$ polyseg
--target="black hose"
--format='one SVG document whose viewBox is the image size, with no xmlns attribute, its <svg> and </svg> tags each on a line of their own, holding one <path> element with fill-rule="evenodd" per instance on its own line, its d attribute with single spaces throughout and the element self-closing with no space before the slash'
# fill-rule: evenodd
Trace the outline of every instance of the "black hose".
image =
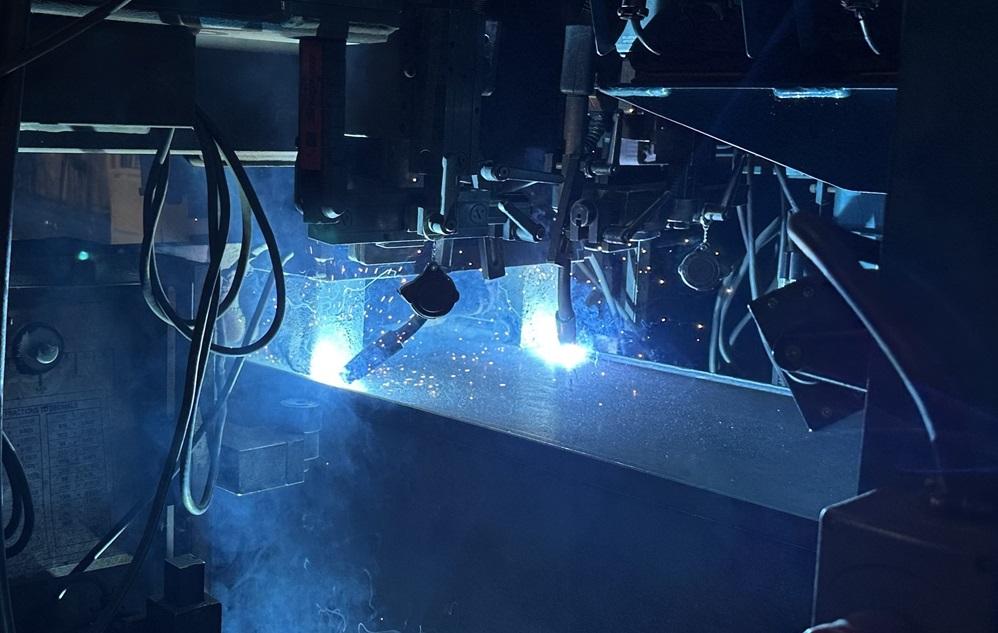
<svg viewBox="0 0 998 633">
<path fill-rule="evenodd" d="M 747 154 L 743 152 L 738 152 L 732 167 L 732 171 L 721 200 L 719 206 L 726 209 L 730 206 L 733 197 L 738 184 L 740 175 L 747 159 Z"/>
<path fill-rule="evenodd" d="M 218 463 L 222 436 L 224 431 L 225 404 L 233 391 L 245 362 L 245 357 L 239 357 L 234 360 L 225 382 L 219 391 L 215 402 L 205 417 L 209 421 L 201 426 L 194 432 L 193 445 L 198 445 L 211 429 L 218 427 L 211 439 L 212 443 L 210 450 L 215 457 L 214 463 Z M 141 511 L 153 500 L 150 496 L 134 504 L 118 522 L 91 548 L 65 577 L 66 581 L 58 596 L 60 600 L 68 589 L 68 584 L 85 571 L 112 546 L 132 524 Z M 255 310 L 248 323 L 244 341 L 248 341 L 255 335 L 264 312 L 270 294 L 274 286 L 274 277 L 270 275 L 259 297 Z M 217 479 L 217 469 L 215 475 L 209 474 L 207 481 L 214 483 Z M 178 466 L 171 475 L 174 479 L 182 470 Z M 206 505 L 211 501 L 203 496 L 201 501 Z M 285 262 L 291 258 L 290 254 L 284 260 Z"/>
<path fill-rule="evenodd" d="M 6 433 L 2 433 L 3 469 L 8 478 L 13 496 L 12 514 L 8 523 L 4 528 L 4 540 L 11 538 L 20 531 L 18 537 L 14 543 L 6 548 L 6 554 L 8 558 L 12 558 L 24 551 L 33 535 L 35 524 L 35 511 L 29 483 L 23 465 Z"/>
</svg>

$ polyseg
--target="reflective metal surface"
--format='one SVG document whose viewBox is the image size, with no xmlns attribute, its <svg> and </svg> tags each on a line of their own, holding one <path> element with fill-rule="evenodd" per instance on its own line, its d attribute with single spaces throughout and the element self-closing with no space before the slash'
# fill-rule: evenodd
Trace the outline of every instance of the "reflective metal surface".
<svg viewBox="0 0 998 633">
<path fill-rule="evenodd" d="M 500 280 L 485 282 L 474 272 L 454 274 L 462 298 L 452 315 L 430 321 L 396 354 L 365 378 L 347 385 L 341 374 L 347 362 L 374 339 L 404 323 L 411 311 L 397 294 L 400 276 L 333 282 L 296 278 L 290 282 L 291 309 L 280 339 L 256 359 L 323 382 L 450 418 L 527 438 L 662 477 L 814 520 L 822 508 L 856 493 L 861 436 L 858 418 L 815 433 L 809 432 L 787 390 L 593 351 L 617 332 L 591 332 L 582 327 L 578 345 L 560 345 L 556 337 L 552 266 L 519 267 Z"/>
</svg>

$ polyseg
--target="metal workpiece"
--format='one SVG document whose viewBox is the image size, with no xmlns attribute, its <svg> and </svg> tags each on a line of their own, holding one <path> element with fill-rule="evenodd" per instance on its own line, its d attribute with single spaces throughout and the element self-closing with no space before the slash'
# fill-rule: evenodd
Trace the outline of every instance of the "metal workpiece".
<svg viewBox="0 0 998 633">
<path fill-rule="evenodd" d="M 446 417 L 507 433 L 813 520 L 824 506 L 855 495 L 862 433 L 856 417 L 819 432 L 810 432 L 786 390 L 636 361 L 600 355 L 571 370 L 552 367 L 526 350 L 509 348 L 468 356 L 458 342 L 437 334 L 414 338 L 411 345 L 356 388 L 370 395 Z M 420 381 L 406 380 L 414 369 L 418 375 L 461 378 L 453 387 L 428 388 Z"/>
</svg>

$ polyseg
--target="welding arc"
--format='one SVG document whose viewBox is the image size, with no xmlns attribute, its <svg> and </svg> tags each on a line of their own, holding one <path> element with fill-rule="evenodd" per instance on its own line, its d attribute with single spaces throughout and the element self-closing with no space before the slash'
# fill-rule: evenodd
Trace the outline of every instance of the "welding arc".
<svg viewBox="0 0 998 633">
<path fill-rule="evenodd" d="M 154 162 L 146 192 L 146 201 L 153 206 L 146 209 L 147 224 L 143 242 L 141 271 L 144 293 L 154 313 L 163 318 L 191 341 L 183 383 L 183 394 L 175 428 L 138 545 L 113 595 L 91 630 L 101 632 L 108 631 L 128 592 L 135 583 L 156 536 L 160 519 L 179 463 L 190 460 L 197 414 L 211 350 L 242 356 L 265 346 L 277 333 L 284 313 L 284 284 L 282 263 L 275 239 L 252 185 L 234 152 L 220 140 L 216 129 L 199 109 L 194 130 L 203 156 L 208 196 L 208 262 L 192 324 L 180 319 L 168 302 L 160 302 L 158 294 L 165 298 L 154 263 L 154 232 L 165 199 L 172 132 L 168 134 Z M 229 197 L 221 151 L 225 155 L 233 169 L 263 233 L 273 266 L 273 277 L 277 290 L 277 308 L 271 328 L 255 343 L 235 349 L 212 344 L 221 306 L 221 275 L 230 221 Z M 180 470 L 189 472 L 189 465 L 183 465 Z"/>
<path fill-rule="evenodd" d="M 0 78 L 10 74 L 45 56 L 69 42 L 98 24 L 115 12 L 129 4 L 133 0 L 111 0 L 95 8 L 81 17 L 75 19 L 63 27 L 44 37 L 37 43 L 29 47 L 13 60 L 0 65 Z"/>
<path fill-rule="evenodd" d="M 5 431 L 2 435 L 2 454 L 3 469 L 7 476 L 12 494 L 11 516 L 3 531 L 5 547 L 7 540 L 20 533 L 14 543 L 6 548 L 6 557 L 11 558 L 18 555 L 25 549 L 33 534 L 35 523 L 35 514 L 33 502 L 28 480 L 23 465 L 18 456 Z"/>
</svg>

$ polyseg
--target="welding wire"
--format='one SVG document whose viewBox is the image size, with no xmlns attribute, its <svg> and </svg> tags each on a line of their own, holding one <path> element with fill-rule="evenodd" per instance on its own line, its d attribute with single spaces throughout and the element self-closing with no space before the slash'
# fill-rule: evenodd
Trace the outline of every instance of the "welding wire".
<svg viewBox="0 0 998 633">
<path fill-rule="evenodd" d="M 881 54 L 873 39 L 864 15 L 862 12 L 857 12 L 856 15 L 864 40 L 868 47 L 875 55 L 880 56 Z"/>
<path fill-rule="evenodd" d="M 629 20 L 634 32 L 635 38 L 651 53 L 657 56 L 661 56 L 661 52 L 651 45 L 647 37 L 647 35 L 641 23 L 641 18 L 637 16 L 632 16 Z"/>
</svg>

